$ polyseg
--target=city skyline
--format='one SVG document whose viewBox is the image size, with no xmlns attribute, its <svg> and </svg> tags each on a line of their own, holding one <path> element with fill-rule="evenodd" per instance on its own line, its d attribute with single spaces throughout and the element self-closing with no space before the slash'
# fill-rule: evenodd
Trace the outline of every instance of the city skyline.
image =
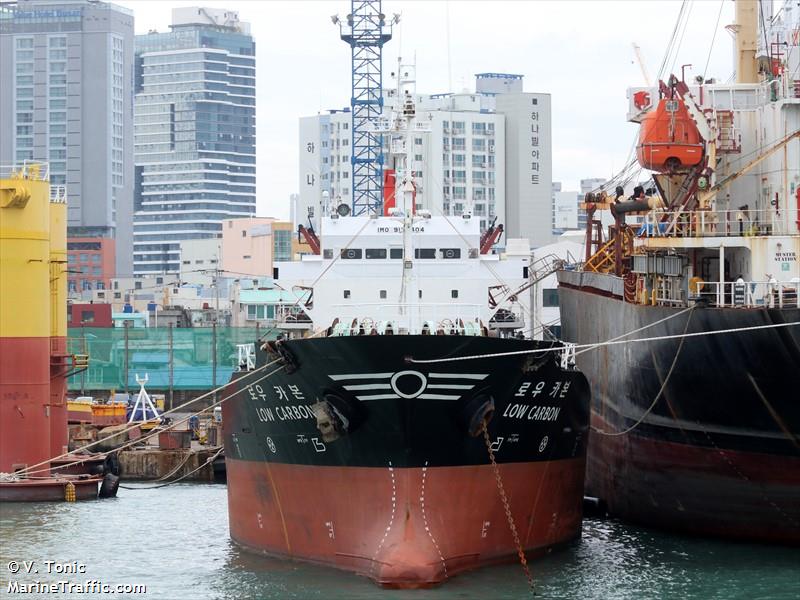
<svg viewBox="0 0 800 600">
<path fill-rule="evenodd" d="M 388 77 L 399 53 L 416 58 L 419 93 L 473 91 L 474 73 L 499 71 L 525 74 L 526 91 L 553 95 L 553 179 L 563 182 L 566 189 L 578 189 L 581 178 L 609 177 L 626 163 L 637 128 L 626 122 L 626 88 L 645 83 L 631 43 L 639 44 L 648 75 L 654 82 L 672 27 L 650 31 L 641 28 L 641 16 L 629 2 L 493 2 L 489 12 L 484 4 L 475 2 L 383 2 L 384 13 L 402 12 L 402 18 L 384 52 L 384 88 L 392 85 Z M 297 191 L 299 117 L 350 106 L 350 51 L 329 19 L 332 14 L 345 15 L 350 2 L 199 2 L 121 1 L 117 3 L 135 10 L 137 35 L 153 29 L 167 31 L 172 8 L 201 5 L 239 11 L 241 20 L 252 22 L 257 48 L 257 164 L 258 168 L 257 215 L 289 218 L 289 195 Z M 687 71 L 687 78 L 701 72 L 725 82 L 732 72 L 732 44 L 724 26 L 733 20 L 733 3 L 694 3 L 677 55 L 666 60 L 666 73 L 690 61 L 697 64 Z M 680 2 L 648 2 L 648 19 L 675 24 Z"/>
</svg>

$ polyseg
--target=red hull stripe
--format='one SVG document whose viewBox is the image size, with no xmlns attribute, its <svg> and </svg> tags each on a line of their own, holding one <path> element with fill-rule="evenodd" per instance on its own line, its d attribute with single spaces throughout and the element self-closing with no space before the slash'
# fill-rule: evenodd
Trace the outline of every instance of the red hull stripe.
<svg viewBox="0 0 800 600">
<path fill-rule="evenodd" d="M 63 480 L 47 479 L 47 480 L 4 482 L 0 483 L 0 502 L 31 502 L 54 501 L 65 501 L 66 489 L 67 482 Z M 98 495 L 98 487 L 101 483 L 101 479 L 87 479 L 83 480 L 72 480 L 75 487 L 76 500 L 83 500 L 96 499 Z"/>
<path fill-rule="evenodd" d="M 453 467 L 419 468 L 319 467 L 226 459 L 227 467 L 230 529 L 233 540 L 252 550 L 329 565 L 370 577 L 381 584 L 394 587 L 421 587 L 436 584 L 460 571 L 507 560 L 516 553 L 490 465 Z M 550 462 L 502 464 L 500 468 L 518 531 L 526 548 L 534 554 L 577 537 L 580 533 L 585 460 L 574 459 Z"/>
<path fill-rule="evenodd" d="M 692 533 L 758 541 L 800 544 L 800 456 L 778 456 L 661 441 L 632 434 L 618 437 L 610 437 L 591 433 L 586 485 L 588 494 L 606 501 L 610 513 L 642 524 Z M 593 426 L 608 432 L 611 426 L 594 413 L 592 419 Z"/>
</svg>

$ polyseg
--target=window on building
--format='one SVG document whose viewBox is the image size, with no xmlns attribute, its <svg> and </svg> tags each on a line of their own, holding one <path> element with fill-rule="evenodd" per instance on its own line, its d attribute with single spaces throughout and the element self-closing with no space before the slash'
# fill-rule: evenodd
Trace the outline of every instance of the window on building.
<svg viewBox="0 0 800 600">
<path fill-rule="evenodd" d="M 543 291 L 543 307 L 558 307 L 558 294 L 557 289 L 553 289 L 545 288 Z"/>
<path fill-rule="evenodd" d="M 91 257 L 91 262 L 95 264 L 100 264 L 101 260 L 100 262 L 101 256 L 98 254 L 92 254 Z"/>
<path fill-rule="evenodd" d="M 386 299 L 387 297 L 387 291 L 385 290 L 380 290 L 379 293 L 379 298 L 382 299 Z"/>
<path fill-rule="evenodd" d="M 142 288 L 142 282 L 140 281 L 136 281 L 135 284 L 135 289 L 137 290 L 141 290 Z"/>
<path fill-rule="evenodd" d="M 246 230 L 242 230 L 241 235 L 242 233 L 242 237 L 246 237 Z"/>
<path fill-rule="evenodd" d="M 269 317 L 272 311 L 266 310 L 273 307 L 268 307 L 264 305 L 247 305 L 247 320 L 262 320 Z"/>
<path fill-rule="evenodd" d="M 95 319 L 95 314 L 93 310 L 81 310 L 81 323 L 93 323 Z"/>
<path fill-rule="evenodd" d="M 156 277 L 156 284 L 163 284 L 163 277 Z"/>
<path fill-rule="evenodd" d="M 343 290 L 343 296 L 345 299 L 349 299 L 351 297 L 351 293 L 350 290 Z"/>
<path fill-rule="evenodd" d="M 458 290 L 456 289 L 452 290 L 451 291 L 451 298 L 453 299 L 457 299 L 459 294 Z"/>
</svg>

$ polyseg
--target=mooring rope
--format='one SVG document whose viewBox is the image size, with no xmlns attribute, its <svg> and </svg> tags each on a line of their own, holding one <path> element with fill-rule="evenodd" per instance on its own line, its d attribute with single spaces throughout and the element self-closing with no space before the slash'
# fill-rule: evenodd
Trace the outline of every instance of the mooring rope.
<svg viewBox="0 0 800 600">
<path fill-rule="evenodd" d="M 609 432 L 601 430 L 591 425 L 591 430 L 598 434 L 610 437 L 621 436 L 626 434 L 638 427 L 655 407 L 664 392 L 676 365 L 686 338 L 682 336 L 669 370 L 666 376 L 663 380 L 659 390 L 651 404 L 635 423 L 629 427 L 619 432 Z M 684 335 L 687 332 L 692 318 L 693 313 L 690 313 L 684 329 Z"/>
<path fill-rule="evenodd" d="M 626 344 L 641 342 L 650 342 L 684 338 L 708 336 L 768 329 L 773 329 L 796 326 L 800 326 L 800 321 L 787 323 L 781 323 L 708 331 L 666 335 L 629 340 L 619 339 L 587 344 L 577 344 L 572 346 L 573 348 L 590 350 L 606 346 Z M 562 351 L 568 346 L 560 346 L 548 348 L 514 351 L 434 359 L 417 359 L 410 357 L 406 359 L 408 363 L 419 364 L 430 364 L 504 357 L 519 355 L 531 355 Z"/>
<path fill-rule="evenodd" d="M 146 490 L 157 489 L 169 486 L 179 482 L 187 478 L 206 466 L 212 463 L 223 452 L 224 448 L 220 447 L 215 454 L 209 457 L 195 468 L 177 479 L 156 485 L 144 486 L 129 486 L 119 485 L 120 488 L 131 490 Z M 188 458 L 192 454 L 187 454 Z M 178 468 L 186 463 L 184 462 Z"/>
<path fill-rule="evenodd" d="M 88 460 L 96 460 L 150 439 L 162 431 L 167 431 L 187 422 L 194 416 L 197 416 L 219 405 L 242 392 L 247 388 L 242 388 L 210 405 L 175 422 L 157 429 L 153 431 L 112 450 L 92 454 L 83 459 L 78 460 L 59 466 L 59 470 L 75 465 L 82 464 Z M 52 459 L 31 466 L 14 473 L 2 474 L 4 480 L 15 479 L 41 472 L 50 472 L 50 468 L 36 468 L 47 464 L 52 460 L 72 455 L 68 452 Z M 161 415 L 170 414 L 217 392 L 227 387 L 237 380 L 233 380 L 192 400 L 186 402 L 173 409 L 166 411 Z M 266 375 L 258 379 L 254 383 L 262 382 L 284 367 L 281 365 Z M 251 374 L 263 370 L 281 360 L 277 359 L 249 372 Z M 126 433 L 137 428 L 140 424 L 136 424 L 117 432 L 114 436 Z M 81 450 L 98 445 L 109 438 L 106 437 L 86 445 Z"/>
</svg>

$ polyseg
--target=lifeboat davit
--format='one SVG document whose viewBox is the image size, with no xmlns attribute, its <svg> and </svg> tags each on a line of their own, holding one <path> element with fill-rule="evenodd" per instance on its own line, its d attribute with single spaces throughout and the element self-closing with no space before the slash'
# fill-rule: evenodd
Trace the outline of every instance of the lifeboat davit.
<svg viewBox="0 0 800 600">
<path fill-rule="evenodd" d="M 686 170 L 702 162 L 704 153 L 704 141 L 683 100 L 665 98 L 660 100 L 656 108 L 645 115 L 641 122 L 637 152 L 637 159 L 644 168 L 655 171 L 675 173 Z"/>
</svg>

